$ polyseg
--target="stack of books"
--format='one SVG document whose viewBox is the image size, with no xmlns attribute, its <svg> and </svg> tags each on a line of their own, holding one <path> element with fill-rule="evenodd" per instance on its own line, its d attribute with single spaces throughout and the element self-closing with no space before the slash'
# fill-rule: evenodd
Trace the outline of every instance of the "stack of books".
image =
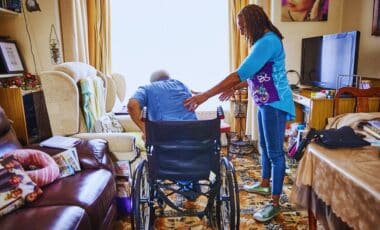
<svg viewBox="0 0 380 230">
<path fill-rule="evenodd" d="M 380 140 L 380 120 L 369 120 L 363 127 L 364 131 L 365 131 L 372 136 Z"/>
<path fill-rule="evenodd" d="M 370 137 L 365 138 L 366 141 L 370 142 L 372 146 L 379 146 L 380 148 L 380 120 L 376 120 L 370 120 L 363 124 L 363 131 L 365 131 Z"/>
</svg>

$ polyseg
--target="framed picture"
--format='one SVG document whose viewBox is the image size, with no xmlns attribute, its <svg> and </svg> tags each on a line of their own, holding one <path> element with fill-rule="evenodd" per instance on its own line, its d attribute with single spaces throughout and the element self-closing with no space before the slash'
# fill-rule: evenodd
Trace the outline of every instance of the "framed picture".
<svg viewBox="0 0 380 230">
<path fill-rule="evenodd" d="M 380 36 L 380 9 L 379 4 L 380 6 L 380 0 L 374 0 L 373 10 L 373 14 L 372 31 L 372 35 L 379 36 Z"/>
<path fill-rule="evenodd" d="M 281 0 L 281 21 L 286 22 L 298 22 L 321 21 L 328 21 L 329 0 L 325 0 L 303 1 L 285 0 Z"/>
<path fill-rule="evenodd" d="M 1 72 L 8 73 L 20 73 L 24 72 L 24 66 L 21 58 L 15 41 L 0 41 L 0 64 Z"/>
</svg>

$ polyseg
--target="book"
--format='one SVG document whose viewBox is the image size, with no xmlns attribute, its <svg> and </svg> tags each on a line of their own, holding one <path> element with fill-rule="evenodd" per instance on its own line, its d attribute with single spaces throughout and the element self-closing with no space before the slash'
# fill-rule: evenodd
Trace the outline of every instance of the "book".
<svg viewBox="0 0 380 230">
<path fill-rule="evenodd" d="M 76 149 L 77 148 L 70 148 L 51 157 L 57 162 L 60 172 L 60 178 L 66 177 L 72 175 L 81 170 L 78 155 Z"/>
<path fill-rule="evenodd" d="M 374 127 L 380 130 L 380 120 L 370 120 L 366 121 L 369 122 L 367 123 Z"/>
<path fill-rule="evenodd" d="M 380 129 L 378 129 L 375 127 L 371 125 L 367 124 L 365 125 L 363 125 L 363 130 L 372 136 L 378 139 L 380 139 Z"/>
<path fill-rule="evenodd" d="M 69 149 L 73 147 L 80 142 L 80 139 L 78 138 L 70 137 L 58 136 L 54 136 L 41 142 L 40 145 L 42 147 L 47 147 L 63 149 Z"/>
</svg>

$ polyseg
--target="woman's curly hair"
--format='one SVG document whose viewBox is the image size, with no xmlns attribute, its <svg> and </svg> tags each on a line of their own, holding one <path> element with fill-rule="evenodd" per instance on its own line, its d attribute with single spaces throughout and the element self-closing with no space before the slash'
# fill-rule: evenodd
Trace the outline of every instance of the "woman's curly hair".
<svg viewBox="0 0 380 230">
<path fill-rule="evenodd" d="M 246 6 L 239 12 L 238 16 L 240 20 L 243 20 L 245 27 L 245 36 L 248 42 L 251 46 L 260 38 L 264 35 L 266 28 L 278 35 L 283 40 L 283 36 L 280 32 L 272 23 L 264 11 L 259 5 L 251 4 Z"/>
</svg>

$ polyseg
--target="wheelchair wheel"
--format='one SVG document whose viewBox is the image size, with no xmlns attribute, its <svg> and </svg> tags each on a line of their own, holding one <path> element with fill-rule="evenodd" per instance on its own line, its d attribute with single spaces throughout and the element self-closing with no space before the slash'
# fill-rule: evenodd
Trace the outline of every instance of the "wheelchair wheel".
<svg viewBox="0 0 380 230">
<path fill-rule="evenodd" d="M 217 196 L 216 203 L 216 215 L 217 225 L 218 229 L 227 229 L 232 230 L 239 229 L 240 221 L 240 213 L 239 194 L 237 182 L 235 172 L 233 167 L 225 156 L 221 159 L 220 172 L 220 178 L 221 182 L 219 192 Z"/>
<path fill-rule="evenodd" d="M 134 219 L 132 223 L 134 229 L 140 230 L 153 229 L 154 215 L 154 211 L 151 200 L 151 190 L 148 181 L 147 161 L 143 159 L 138 165 L 133 179 L 134 183 L 132 195 L 132 204 Z"/>
</svg>

